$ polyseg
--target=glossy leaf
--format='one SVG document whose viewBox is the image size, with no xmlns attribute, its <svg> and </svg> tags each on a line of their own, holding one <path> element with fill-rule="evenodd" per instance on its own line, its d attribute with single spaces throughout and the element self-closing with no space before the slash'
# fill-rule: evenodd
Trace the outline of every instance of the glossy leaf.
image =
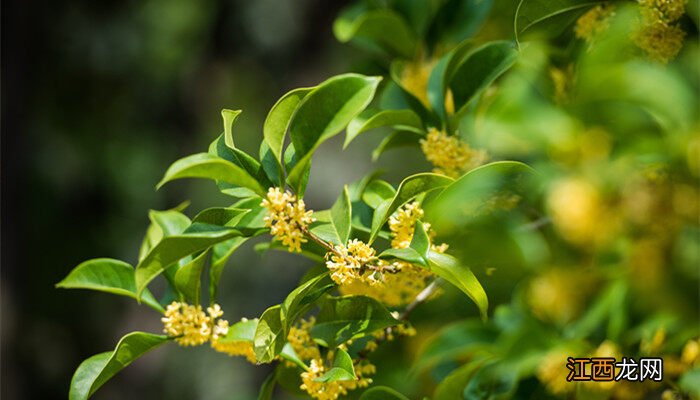
<svg viewBox="0 0 700 400">
<path fill-rule="evenodd" d="M 445 377 L 436 388 L 433 398 L 436 400 L 451 400 L 460 398 L 464 398 L 464 393 L 465 388 L 480 366 L 480 362 L 470 362 L 458 368 Z"/>
<path fill-rule="evenodd" d="M 297 110 L 290 124 L 289 130 L 297 162 L 289 173 L 288 179 L 293 188 L 301 195 L 303 187 L 302 183 L 310 165 L 312 153 L 321 143 L 340 132 L 357 115 L 366 108 L 372 99 L 381 78 L 377 77 L 368 77 L 356 74 L 344 74 L 329 79 L 321 84 L 305 96 L 298 106 Z"/>
<path fill-rule="evenodd" d="M 257 325 L 254 337 L 254 350 L 256 358 L 259 363 L 268 363 L 273 361 L 277 355 L 281 352 L 286 341 L 286 331 L 281 321 L 281 309 L 280 304 L 269 308 L 262 314 Z"/>
<path fill-rule="evenodd" d="M 414 233 L 411 241 L 409 247 L 414 250 L 425 260 L 427 256 L 430 249 L 430 239 L 428 235 L 422 222 L 419 219 L 415 224 Z"/>
<path fill-rule="evenodd" d="M 475 35 L 488 16 L 493 4 L 493 0 L 447 0 L 435 17 L 433 21 L 430 34 L 436 40 L 441 40 L 453 43 L 460 42 Z"/>
<path fill-rule="evenodd" d="M 200 300 L 202 272 L 210 251 L 206 250 L 186 264 L 178 268 L 174 276 L 174 283 L 177 290 L 186 299 L 184 300 L 190 304 L 199 304 Z"/>
<path fill-rule="evenodd" d="M 402 17 L 389 9 L 378 9 L 358 14 L 351 12 L 345 13 L 336 20 L 333 26 L 333 31 L 337 39 L 344 43 L 356 38 L 365 42 L 369 42 L 390 54 L 401 56 L 405 58 L 412 58 L 416 45 L 415 34 Z"/>
<path fill-rule="evenodd" d="M 348 340 L 365 336 L 377 330 L 396 325 L 400 322 L 394 318 L 384 306 L 372 298 L 364 296 L 345 296 L 326 299 L 322 304 L 314 326 L 311 331 L 312 336 L 319 344 L 332 348 Z"/>
<path fill-rule="evenodd" d="M 152 280 L 175 262 L 189 255 L 208 248 L 216 244 L 237 236 L 241 236 L 241 233 L 235 230 L 211 225 L 197 224 L 193 224 L 190 228 L 181 234 L 166 237 L 153 248 L 144 259 L 140 262 L 136 268 L 135 276 L 137 296 L 141 297 L 141 293 Z"/>
<path fill-rule="evenodd" d="M 286 343 L 283 347 L 279 355 L 283 359 L 289 361 L 293 363 L 301 368 L 306 371 L 309 369 L 309 368 L 299 356 L 294 349 L 290 343 Z"/>
<path fill-rule="evenodd" d="M 237 225 L 246 213 L 250 212 L 250 210 L 230 207 L 229 208 L 217 207 L 212 207 L 202 211 L 195 216 L 192 221 L 194 223 L 200 223 L 212 225 L 233 227 Z"/>
<path fill-rule="evenodd" d="M 335 287 L 335 285 L 330 278 L 328 273 L 325 272 L 317 276 L 306 281 L 293 290 L 285 299 L 281 306 L 280 320 L 284 325 L 286 331 L 290 328 L 300 316 L 304 314 L 315 301 L 328 291 Z"/>
<path fill-rule="evenodd" d="M 564 25 L 573 22 L 576 16 L 576 12 L 580 12 L 597 4 L 605 3 L 603 1 L 587 0 L 521 0 L 517 7 L 514 19 L 514 30 L 516 42 L 521 34 L 537 25 L 551 20 L 566 17 L 574 13 L 573 18 L 564 19 Z M 556 30 L 553 26 L 551 30 Z"/>
<path fill-rule="evenodd" d="M 381 127 L 391 127 L 395 129 L 413 131 L 420 134 L 424 131 L 423 125 L 419 116 L 411 110 L 406 109 L 402 110 L 389 110 L 367 109 L 361 113 L 348 124 L 344 144 L 344 148 L 348 146 L 359 134 Z"/>
<path fill-rule="evenodd" d="M 137 299 L 134 268 L 127 263 L 118 260 L 105 258 L 100 258 L 86 261 L 74 268 L 56 287 L 68 289 L 87 289 L 105 292 L 129 297 Z M 159 312 L 163 313 L 164 309 L 157 301 L 147 289 L 141 295 L 142 302 Z"/>
<path fill-rule="evenodd" d="M 404 248 L 400 249 L 390 248 L 379 254 L 378 258 L 398 259 L 409 263 L 423 266 L 427 267 L 427 262 L 424 256 L 423 256 L 415 250 L 411 248 Z"/>
<path fill-rule="evenodd" d="M 314 89 L 314 86 L 309 88 L 300 88 L 290 91 L 280 98 L 270 110 L 264 123 L 263 132 L 265 140 L 275 158 L 281 162 L 282 151 L 286 134 L 293 116 L 299 105 L 306 95 Z"/>
<path fill-rule="evenodd" d="M 515 63 L 518 53 L 513 44 L 507 41 L 497 41 L 488 43 L 472 51 L 456 68 L 449 82 L 449 87 L 452 91 L 455 109 L 459 114 L 474 97 L 489 86 Z"/>
<path fill-rule="evenodd" d="M 219 341 L 224 342 L 238 342 L 242 341 L 247 342 L 254 342 L 255 334 L 259 320 L 257 319 L 242 320 L 233 324 L 229 326 L 229 330 L 225 336 L 219 339 Z"/>
<path fill-rule="evenodd" d="M 243 111 L 239 110 L 222 109 L 221 114 L 223 119 L 224 133 L 225 142 L 227 146 L 231 148 L 235 148 L 234 140 L 233 138 L 232 127 L 235 121 L 241 113 Z"/>
<path fill-rule="evenodd" d="M 161 181 L 157 186 L 159 188 L 167 183 L 177 179 L 188 178 L 202 178 L 225 182 L 252 190 L 255 193 L 261 196 L 265 196 L 266 190 L 251 175 L 242 168 L 226 160 L 208 153 L 199 153 L 181 159 L 172 164 Z"/>
<path fill-rule="evenodd" d="M 342 194 L 341 194 L 330 210 L 331 222 L 334 228 L 337 239 L 336 244 L 340 244 L 345 245 L 349 238 L 351 230 L 351 223 L 352 219 L 351 212 L 351 206 L 349 198 L 347 186 L 344 186 Z"/>
<path fill-rule="evenodd" d="M 369 182 L 362 193 L 362 200 L 373 209 L 375 209 L 384 201 L 394 196 L 396 192 L 392 185 L 385 181 L 376 179 Z"/>
<path fill-rule="evenodd" d="M 438 253 L 433 251 L 429 251 L 427 259 L 431 270 L 466 294 L 477 306 L 482 319 L 486 320 L 488 309 L 488 299 L 484 290 L 480 283 L 470 269 L 462 264 L 455 258 L 447 254 Z"/>
<path fill-rule="evenodd" d="M 370 243 L 375 240 L 380 230 L 394 212 L 404 204 L 419 195 L 430 191 L 443 188 L 453 182 L 453 179 L 443 175 L 428 173 L 420 173 L 408 177 L 402 181 L 394 196 L 391 200 L 387 200 L 380 204 L 375 211 L 372 222 L 372 229 L 369 241 Z"/>
<path fill-rule="evenodd" d="M 348 353 L 344 350 L 339 348 L 335 350 L 335 356 L 332 367 L 320 377 L 313 380 L 317 382 L 326 382 L 341 381 L 354 380 L 357 378 L 355 373 L 352 359 Z"/>
<path fill-rule="evenodd" d="M 259 156 L 262 169 L 270 181 L 275 186 L 280 187 L 284 187 L 284 170 L 283 172 L 280 159 L 276 157 L 265 140 L 263 140 L 260 145 Z"/>
<path fill-rule="evenodd" d="M 395 390 L 388 387 L 382 386 L 375 386 L 368 389 L 360 396 L 359 400 L 409 400 L 408 398 Z"/>
<path fill-rule="evenodd" d="M 123 337 L 113 351 L 98 354 L 83 361 L 74 373 L 70 387 L 69 400 L 82 400 L 87 399 L 91 396 L 107 381 L 139 357 L 169 340 L 167 336 L 153 334 L 141 332 L 132 332 Z"/>
</svg>

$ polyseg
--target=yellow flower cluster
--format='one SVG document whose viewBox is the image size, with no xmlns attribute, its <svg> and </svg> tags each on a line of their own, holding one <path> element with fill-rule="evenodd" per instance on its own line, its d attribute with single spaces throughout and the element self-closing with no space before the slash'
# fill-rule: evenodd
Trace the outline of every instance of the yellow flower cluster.
<svg viewBox="0 0 700 400">
<path fill-rule="evenodd" d="M 577 19 L 574 31 L 577 38 L 584 39 L 590 43 L 594 41 L 596 37 L 606 30 L 607 30 L 610 24 L 610 20 L 614 15 L 614 6 L 610 4 L 599 4 L 592 8 L 580 17 Z"/>
<path fill-rule="evenodd" d="M 532 280 L 529 285 L 527 295 L 528 303 L 534 315 L 543 320 L 552 322 L 562 325 L 577 317 L 584 307 L 585 299 L 588 291 L 592 285 L 591 277 L 580 271 L 570 269 L 552 268 Z"/>
<path fill-rule="evenodd" d="M 434 62 L 419 62 L 408 63 L 402 70 L 400 80 L 402 87 L 421 101 L 426 107 L 430 107 L 428 96 L 428 80 L 433 67 Z"/>
<path fill-rule="evenodd" d="M 575 382 L 567 382 L 567 378 L 569 371 L 566 366 L 567 358 L 576 353 L 566 349 L 554 349 L 547 353 L 540 362 L 536 374 L 539 381 L 543 383 L 549 392 L 555 395 L 562 395 L 574 391 L 576 388 Z"/>
<path fill-rule="evenodd" d="M 638 0 L 642 19 L 642 24 L 633 37 L 636 45 L 646 52 L 650 59 L 663 63 L 667 63 L 675 57 L 682 47 L 685 33 L 677 22 L 684 14 L 687 0 Z"/>
<path fill-rule="evenodd" d="M 606 211 L 601 194 L 595 185 L 585 179 L 577 178 L 567 178 L 554 184 L 548 195 L 547 203 L 552 222 L 562 236 L 574 244 L 587 245 L 603 240 L 607 232 L 605 221 Z"/>
<path fill-rule="evenodd" d="M 487 157 L 485 151 L 478 151 L 473 149 L 466 143 L 462 141 L 459 137 L 447 135 L 446 133 L 433 128 L 429 132 L 425 139 L 420 140 L 421 149 L 425 155 L 427 160 L 433 164 L 435 173 L 440 173 L 452 177 L 459 177 L 465 172 L 482 164 L 486 161 Z"/>
<path fill-rule="evenodd" d="M 376 373 L 376 367 L 367 361 L 356 363 L 354 366 L 357 379 L 355 380 L 324 382 L 318 382 L 314 380 L 323 375 L 327 371 L 322 359 L 313 359 L 310 364 L 309 370 L 301 374 L 302 384 L 300 388 L 308 393 L 313 398 L 320 400 L 334 400 L 347 394 L 349 390 L 353 390 L 366 387 L 372 383 L 372 379 L 366 376 Z"/>
<path fill-rule="evenodd" d="M 392 273 L 383 274 L 381 282 L 366 282 L 362 280 L 354 280 L 340 287 L 340 292 L 345 295 L 368 295 L 389 306 L 396 307 L 410 303 L 426 286 L 433 274 L 427 269 L 404 262 L 397 261 L 391 264 Z M 415 230 L 415 223 L 423 217 L 424 213 L 417 202 L 405 204 L 390 217 L 389 222 L 392 238 L 391 244 L 393 248 L 408 248 Z M 448 248 L 446 244 L 432 245 L 432 251 L 443 252 Z M 434 236 L 428 223 L 423 225 L 430 236 Z"/>
<path fill-rule="evenodd" d="M 331 271 L 331 279 L 339 285 L 347 285 L 358 280 L 373 285 L 380 283 L 383 278 L 382 272 L 386 269 L 393 269 L 391 265 L 382 260 L 377 259 L 376 252 L 372 247 L 357 239 L 353 239 L 345 246 L 339 245 L 335 246 L 335 252 L 329 252 L 327 255 L 326 267 Z"/>
<path fill-rule="evenodd" d="M 252 341 L 228 341 L 224 342 L 219 340 L 212 340 L 211 347 L 215 350 L 227 354 L 231 356 L 243 356 L 250 362 L 254 364 L 257 362 L 254 350 Z"/>
<path fill-rule="evenodd" d="M 262 201 L 261 205 L 267 209 L 267 214 L 264 220 L 265 225 L 270 228 L 270 233 L 291 251 L 301 252 L 301 244 L 307 241 L 304 235 L 304 231 L 308 225 L 315 220 L 311 217 L 313 210 L 306 211 L 304 200 L 298 199 L 288 191 L 282 192 L 278 187 L 268 189 L 267 198 Z"/>
<path fill-rule="evenodd" d="M 164 325 L 164 332 L 169 336 L 174 337 L 176 342 L 182 346 L 196 346 L 201 345 L 210 340 L 215 341 L 227 334 L 228 330 L 228 321 L 219 318 L 224 314 L 218 304 L 208 307 L 206 314 L 200 305 L 191 305 L 181 302 L 172 302 L 166 309 L 165 316 L 161 319 Z"/>
</svg>

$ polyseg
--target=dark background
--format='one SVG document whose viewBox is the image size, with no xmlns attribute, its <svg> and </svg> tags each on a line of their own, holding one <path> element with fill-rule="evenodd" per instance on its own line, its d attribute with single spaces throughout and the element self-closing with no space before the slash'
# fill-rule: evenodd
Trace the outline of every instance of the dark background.
<svg viewBox="0 0 700 400">
<path fill-rule="evenodd" d="M 226 1 L 190 1 L 184 0 L 40 2 L 27 0 L 2 2 L 2 329 L 2 398 L 66 399 L 71 375 L 82 360 L 94 354 L 112 349 L 119 337 L 133 330 L 157 332 L 163 329 L 157 315 L 127 299 L 97 292 L 56 290 L 53 286 L 81 261 L 97 257 L 112 257 L 136 263 L 141 238 L 148 224 L 147 209 L 167 209 L 191 198 L 190 215 L 205 207 L 228 204 L 210 182 L 182 181 L 156 192 L 154 187 L 169 164 L 183 155 L 203 151 L 221 131 L 220 108 L 244 109 L 234 129 L 238 146 L 256 155 L 265 113 L 280 96 L 291 88 L 313 85 L 334 74 L 351 70 L 348 59 L 357 59 L 357 50 L 336 43 L 331 31 L 332 21 L 346 1 L 296 0 Z M 232 359 L 204 348 L 190 349 L 166 346 L 136 362 L 99 391 L 97 398 L 252 399 L 269 369 L 251 366 L 240 358 Z M 266 307 L 279 302 L 309 265 L 298 258 L 291 260 L 279 254 L 257 255 L 250 245 L 243 248 L 224 274 L 222 304 L 230 321 L 259 315 Z M 328 207 L 344 183 L 358 178 L 370 169 L 369 152 L 363 150 L 380 138 L 363 138 L 347 151 L 340 153 L 340 139 L 327 143 L 315 163 L 307 203 L 317 209 Z"/>
</svg>

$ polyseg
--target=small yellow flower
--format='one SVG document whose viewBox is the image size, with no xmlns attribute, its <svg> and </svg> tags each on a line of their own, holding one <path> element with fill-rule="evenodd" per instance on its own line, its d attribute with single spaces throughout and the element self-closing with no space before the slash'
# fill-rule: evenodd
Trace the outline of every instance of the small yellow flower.
<svg viewBox="0 0 700 400">
<path fill-rule="evenodd" d="M 440 173 L 452 177 L 459 177 L 463 173 L 480 165 L 486 161 L 487 157 L 485 152 L 472 149 L 469 145 L 456 136 L 450 136 L 443 132 L 433 128 L 429 132 L 425 139 L 421 139 L 420 143 L 427 160 L 433 164 L 435 173 Z"/>
<path fill-rule="evenodd" d="M 558 268 L 552 268 L 532 280 L 528 286 L 527 299 L 534 315 L 543 320 L 552 322 L 562 325 L 577 317 L 583 308 L 586 294 L 591 283 L 586 275 L 575 270 Z"/>
<path fill-rule="evenodd" d="M 577 178 L 569 178 L 557 182 L 550 191 L 547 201 L 553 224 L 564 238 L 575 244 L 585 245 L 593 243 L 602 237 L 605 232 L 604 219 L 604 207 L 602 198 L 596 186 L 585 180 Z"/>
<path fill-rule="evenodd" d="M 666 64 L 672 60 L 681 50 L 686 33 L 677 25 L 673 25 L 660 21 L 645 24 L 633 35 L 633 39 L 636 45 L 644 51 L 651 60 Z"/>
<path fill-rule="evenodd" d="M 340 285 L 346 285 L 358 280 L 363 280 L 369 283 L 379 283 L 373 272 L 367 270 L 371 266 L 380 269 L 387 264 L 376 258 L 376 252 L 372 247 L 357 239 L 353 239 L 345 246 L 339 245 L 335 246 L 335 252 L 331 252 L 327 254 L 326 266 L 331 272 L 331 279 Z"/>
<path fill-rule="evenodd" d="M 681 361 L 689 366 L 695 365 L 700 359 L 700 340 L 689 340 L 685 345 L 682 351 L 681 356 Z"/>
<path fill-rule="evenodd" d="M 577 19 L 574 31 L 577 38 L 584 39 L 590 43 L 600 34 L 609 28 L 610 20 L 614 15 L 614 6 L 607 4 L 600 4 L 592 8 L 580 17 Z"/>
<path fill-rule="evenodd" d="M 228 321 L 218 318 L 224 315 L 218 303 L 207 309 L 209 315 L 205 313 L 200 305 L 191 305 L 181 302 L 172 302 L 166 309 L 165 316 L 161 319 L 164 325 L 164 332 L 169 336 L 174 337 L 176 342 L 182 346 L 196 346 L 204 344 L 211 339 L 216 340 L 228 332 Z"/>
<path fill-rule="evenodd" d="M 267 214 L 264 220 L 266 226 L 270 228 L 270 233 L 291 251 L 301 252 L 301 244 L 308 241 L 304 236 L 304 231 L 308 225 L 315 220 L 311 217 L 313 210 L 306 211 L 304 200 L 298 199 L 288 191 L 282 192 L 278 187 L 268 189 L 267 198 L 262 201 L 261 206 L 267 208 Z"/>
<path fill-rule="evenodd" d="M 550 393 L 557 395 L 562 395 L 566 393 L 573 392 L 576 388 L 575 382 L 567 382 L 566 378 L 570 372 L 566 366 L 567 359 L 570 355 L 567 350 L 561 349 L 555 349 L 546 354 L 540 362 L 536 374 L 537 378 L 542 382 Z"/>
<path fill-rule="evenodd" d="M 428 98 L 428 82 L 434 63 L 430 61 L 426 62 L 419 62 L 421 61 L 408 64 L 402 69 L 400 80 L 402 87 L 421 101 L 426 107 L 431 107 Z"/>
<path fill-rule="evenodd" d="M 633 35 L 633 39 L 636 45 L 644 51 L 650 59 L 663 63 L 667 63 L 674 58 L 682 48 L 684 38 L 686 34 L 675 22 L 683 16 L 687 0 L 638 0 L 640 12 L 642 19 L 641 25 Z"/>
<path fill-rule="evenodd" d="M 327 371 L 321 358 L 311 360 L 309 370 L 301 373 L 302 384 L 300 388 L 308 393 L 313 398 L 320 400 L 334 400 L 347 394 L 349 390 L 353 390 L 366 387 L 373 381 L 366 376 L 376 373 L 376 367 L 367 361 L 356 362 L 354 367 L 357 380 L 326 382 L 316 382 L 315 379 L 320 377 Z"/>
</svg>

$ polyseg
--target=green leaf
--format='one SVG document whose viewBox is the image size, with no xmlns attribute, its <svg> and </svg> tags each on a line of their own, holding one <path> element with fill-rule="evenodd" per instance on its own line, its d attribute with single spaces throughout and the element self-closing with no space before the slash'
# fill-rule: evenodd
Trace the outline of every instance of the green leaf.
<svg viewBox="0 0 700 400">
<path fill-rule="evenodd" d="M 190 228 L 181 234 L 166 237 L 154 247 L 138 265 L 135 272 L 136 290 L 137 296 L 141 298 L 141 293 L 152 280 L 175 262 L 189 255 L 208 248 L 216 244 L 237 236 L 242 236 L 240 232 L 236 230 L 211 225 L 199 224 L 193 224 Z"/>
<path fill-rule="evenodd" d="M 421 134 L 424 130 L 422 122 L 419 116 L 411 110 L 389 110 L 367 109 L 361 113 L 348 124 L 346 132 L 346 136 L 344 144 L 344 149 L 360 134 L 381 127 L 392 127 L 395 129 L 411 131 Z"/>
<path fill-rule="evenodd" d="M 223 270 L 228 260 L 235 251 L 250 238 L 243 237 L 235 237 L 233 238 L 217 244 L 212 247 L 212 259 L 209 271 L 209 290 L 210 304 L 216 303 L 218 291 L 218 287 Z"/>
<path fill-rule="evenodd" d="M 362 201 L 363 201 L 372 208 L 375 209 L 384 201 L 394 196 L 396 192 L 392 185 L 385 181 L 379 179 L 375 179 L 368 183 L 362 193 Z"/>
<path fill-rule="evenodd" d="M 192 221 L 194 223 L 200 223 L 220 226 L 235 227 L 241 220 L 245 214 L 250 212 L 250 210 L 231 207 L 226 208 L 218 207 L 213 207 L 204 210 L 197 214 Z"/>
<path fill-rule="evenodd" d="M 199 304 L 200 300 L 201 286 L 201 278 L 202 272 L 209 254 L 209 250 L 206 250 L 186 264 L 180 267 L 175 273 L 174 280 L 175 287 L 179 293 L 181 293 L 189 304 Z"/>
<path fill-rule="evenodd" d="M 352 374 L 346 370 L 341 368 L 333 367 L 319 377 L 314 379 L 315 382 L 326 382 L 343 381 L 354 380 L 356 377 Z"/>
<path fill-rule="evenodd" d="M 355 374 L 353 361 L 349 354 L 344 350 L 339 347 L 336 351 L 334 360 L 333 364 L 333 368 L 338 368 L 343 370 L 350 374 L 354 380 L 356 378 L 356 374 Z"/>
<path fill-rule="evenodd" d="M 298 161 L 289 173 L 288 181 L 298 194 L 303 194 L 302 185 L 303 179 L 309 168 L 312 154 L 321 143 L 340 132 L 357 115 L 366 108 L 372 99 L 381 78 L 377 77 L 368 77 L 357 74 L 345 74 L 328 79 L 305 96 L 298 106 L 290 125 L 289 129 L 295 155 Z"/>
<path fill-rule="evenodd" d="M 161 181 L 158 183 L 157 188 L 161 188 L 164 184 L 177 179 L 188 178 L 202 178 L 225 182 L 252 190 L 255 193 L 261 196 L 265 196 L 266 190 L 251 175 L 242 168 L 224 159 L 208 153 L 199 153 L 181 159 L 172 164 Z"/>
<path fill-rule="evenodd" d="M 231 148 L 235 148 L 232 131 L 233 124 L 238 117 L 242 111 L 238 110 L 222 109 L 221 113 L 223 120 L 224 132 L 225 142 L 227 146 Z"/>
<path fill-rule="evenodd" d="M 682 375 L 679 379 L 678 384 L 681 389 L 686 392 L 692 396 L 696 397 L 700 397 L 700 367 L 696 367 L 689 370 Z"/>
<path fill-rule="evenodd" d="M 69 400 L 82 400 L 87 399 L 91 396 L 106 382 L 121 370 L 146 353 L 169 340 L 167 336 L 153 334 L 141 332 L 132 332 L 123 337 L 116 346 L 115 350 L 95 355 L 83 361 L 74 373 L 70 386 Z"/>
<path fill-rule="evenodd" d="M 603 1 L 581 0 L 521 0 L 517 7 L 514 19 L 514 31 L 516 42 L 519 40 L 519 36 L 527 30 L 539 24 L 556 19 L 563 22 L 557 26 L 549 25 L 547 30 L 554 31 L 555 34 L 561 32 L 561 29 L 573 22 L 582 11 L 597 4 L 605 3 Z"/>
<path fill-rule="evenodd" d="M 347 341 L 368 335 L 377 330 L 393 326 L 399 323 L 384 306 L 372 298 L 364 296 L 344 296 L 326 299 L 322 304 L 314 326 L 311 330 L 312 337 L 321 345 L 332 348 Z"/>
<path fill-rule="evenodd" d="M 345 43 L 353 39 L 358 39 L 364 42 L 368 42 L 392 55 L 396 55 L 406 58 L 412 58 L 416 47 L 416 41 L 415 34 L 402 17 L 389 9 L 379 9 L 362 13 L 358 15 L 354 12 L 343 13 L 334 23 L 333 30 L 336 37 L 340 42 Z"/>
<path fill-rule="evenodd" d="M 450 81 L 457 67 L 463 60 L 468 53 L 474 43 L 469 40 L 465 40 L 438 61 L 431 71 L 428 81 L 428 99 L 433 109 L 445 120 L 447 119 L 447 113 L 445 107 L 445 99 L 449 86 Z"/>
<path fill-rule="evenodd" d="M 310 369 L 298 355 L 290 343 L 286 343 L 283 347 L 280 353 L 280 357 L 295 364 L 304 370 L 307 371 Z"/>
<path fill-rule="evenodd" d="M 279 158 L 276 158 L 274 154 L 265 140 L 263 140 L 260 145 L 259 156 L 262 168 L 267 177 L 274 186 L 280 187 L 284 187 L 284 173 Z"/>
<path fill-rule="evenodd" d="M 253 342 L 255 337 L 255 333 L 258 325 L 259 320 L 257 319 L 242 320 L 229 326 L 229 330 L 225 336 L 218 340 L 223 343 L 230 342 Z"/>
<path fill-rule="evenodd" d="M 105 258 L 100 258 L 87 261 L 82 263 L 73 269 L 56 287 L 70 289 L 87 289 L 105 292 L 129 297 L 137 299 L 134 268 L 127 263 L 118 260 Z M 145 304 L 163 314 L 164 310 L 150 292 L 146 289 L 142 294 L 142 299 Z"/>
<path fill-rule="evenodd" d="M 277 381 L 277 370 L 275 369 L 265 380 L 262 385 L 259 392 L 257 400 L 271 400 L 274 393 L 274 389 Z"/>
<path fill-rule="evenodd" d="M 240 149 L 234 147 L 232 148 L 225 143 L 224 135 L 221 135 L 210 144 L 208 153 L 225 160 L 243 169 L 264 188 L 272 186 L 272 183 L 264 170 L 260 162 Z M 217 181 L 217 185 L 222 193 L 236 197 L 249 197 L 255 195 L 254 191 L 236 184 L 221 181 Z"/>
<path fill-rule="evenodd" d="M 453 93 L 454 105 L 459 115 L 474 97 L 489 86 L 516 62 L 518 52 L 510 41 L 497 41 L 488 43 L 470 52 L 456 68 L 449 82 L 449 86 Z"/>
<path fill-rule="evenodd" d="M 427 263 L 426 259 L 413 248 L 404 248 L 400 249 L 390 248 L 379 254 L 378 258 L 384 258 L 397 259 L 405 261 L 409 263 L 423 266 L 427 267 Z"/>
<path fill-rule="evenodd" d="M 401 183 L 394 196 L 391 200 L 387 200 L 380 204 L 375 211 L 372 222 L 372 228 L 369 241 L 370 245 L 375 240 L 380 230 L 392 214 L 400 207 L 418 195 L 434 190 L 443 188 L 453 182 L 453 179 L 443 175 L 428 173 L 420 173 L 405 178 Z"/>
<path fill-rule="evenodd" d="M 254 350 L 256 358 L 259 363 L 268 363 L 273 361 L 277 355 L 281 352 L 286 341 L 286 331 L 281 321 L 281 309 L 280 304 L 269 308 L 263 313 L 259 320 L 254 337 Z"/>
<path fill-rule="evenodd" d="M 470 171 L 448 186 L 433 199 L 425 208 L 426 221 L 430 221 L 435 230 L 443 234 L 447 234 L 464 225 L 479 215 L 494 197 L 506 194 L 515 195 L 524 192 L 523 187 L 534 174 L 534 170 L 525 164 L 511 161 L 501 161 L 484 165 Z M 444 210 L 450 210 L 447 214 Z"/>
<path fill-rule="evenodd" d="M 414 250 L 425 260 L 430 249 L 430 239 L 426 231 L 423 223 L 419 219 L 415 224 L 414 233 L 411 241 L 409 247 Z"/>
<path fill-rule="evenodd" d="M 315 87 L 308 88 L 300 88 L 290 91 L 280 98 L 270 110 L 264 123 L 263 132 L 265 140 L 276 160 L 281 161 L 283 147 L 286 133 L 295 112 L 301 102 L 308 93 L 312 91 Z"/>
<path fill-rule="evenodd" d="M 286 332 L 305 311 L 319 298 L 328 291 L 335 287 L 335 285 L 330 278 L 327 271 L 315 277 L 308 280 L 300 285 L 291 292 L 289 294 L 281 305 L 280 319 L 285 327 Z"/>
<path fill-rule="evenodd" d="M 349 238 L 351 230 L 351 223 L 352 219 L 351 212 L 351 206 L 349 198 L 347 185 L 343 187 L 343 192 L 334 204 L 330 210 L 332 227 L 333 225 L 337 238 L 336 244 L 345 245 Z"/>
<path fill-rule="evenodd" d="M 403 70 L 407 68 L 408 62 L 397 60 L 390 65 L 390 75 L 393 80 L 384 89 L 382 94 L 381 105 L 383 109 L 405 109 L 409 108 L 419 115 L 425 126 L 439 126 L 439 121 L 431 110 L 427 108 L 423 101 L 419 99 L 402 85 Z"/>
<path fill-rule="evenodd" d="M 359 400 L 409 400 L 407 397 L 398 392 L 391 388 L 384 386 L 376 386 L 367 390 L 360 396 Z"/>
<path fill-rule="evenodd" d="M 477 306 L 482 319 L 486 320 L 488 309 L 488 298 L 482 286 L 473 273 L 468 267 L 464 266 L 455 258 L 450 255 L 429 251 L 427 259 L 431 270 L 466 294 Z"/>
<path fill-rule="evenodd" d="M 433 336 L 428 339 L 421 348 L 413 368 L 418 373 L 442 363 L 458 360 L 468 359 L 479 346 L 487 346 L 494 342 L 498 336 L 499 331 L 490 324 L 484 324 L 482 321 L 474 319 L 467 319 L 448 325 L 441 329 Z"/>
</svg>

